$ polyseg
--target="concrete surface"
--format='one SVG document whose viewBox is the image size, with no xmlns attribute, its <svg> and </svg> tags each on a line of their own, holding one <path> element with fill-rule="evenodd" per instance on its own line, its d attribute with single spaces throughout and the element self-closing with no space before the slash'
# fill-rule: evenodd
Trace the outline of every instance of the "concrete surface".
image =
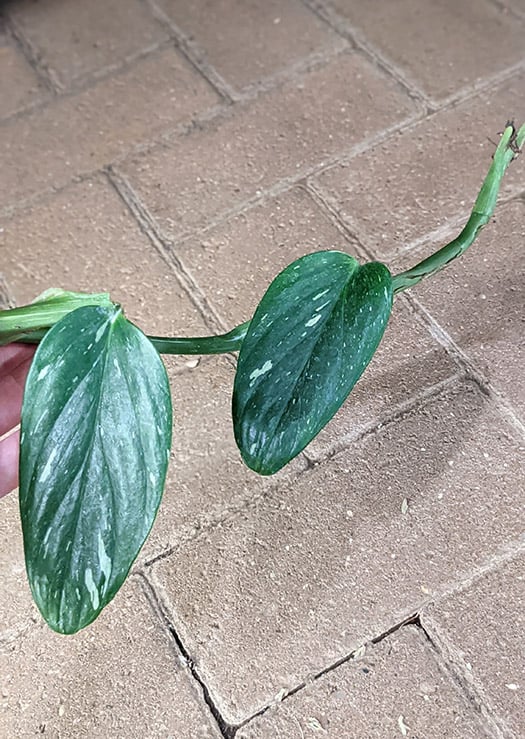
<svg viewBox="0 0 525 739">
<path fill-rule="evenodd" d="M 525 168 L 519 159 L 508 172 L 496 216 L 469 252 L 444 272 L 400 297 L 380 350 L 346 405 L 303 454 L 274 478 L 262 479 L 241 466 L 229 418 L 233 357 L 167 359 L 174 400 L 174 446 L 165 497 L 155 527 L 126 585 L 97 621 L 76 637 L 58 637 L 45 626 L 32 603 L 25 577 L 16 492 L 0 502 L 0 737 L 178 738 L 227 737 L 262 739 L 436 737 L 517 739 L 524 736 L 525 417 L 523 267 Z M 147 333 L 188 335 L 219 332 L 249 317 L 271 278 L 291 260 L 315 249 L 338 248 L 363 259 L 382 258 L 397 272 L 455 235 L 468 213 L 506 119 L 525 120 L 525 3 L 521 0 L 216 0 L 96 0 L 8 0 L 0 6 L 0 301 L 24 304 L 48 286 L 109 292 Z"/>
</svg>

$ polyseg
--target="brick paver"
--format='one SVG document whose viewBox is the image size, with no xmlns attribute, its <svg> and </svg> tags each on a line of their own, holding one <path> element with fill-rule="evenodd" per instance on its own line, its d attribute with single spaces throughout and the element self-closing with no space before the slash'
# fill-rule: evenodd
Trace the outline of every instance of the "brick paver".
<svg viewBox="0 0 525 739">
<path fill-rule="evenodd" d="M 57 637 L 44 624 L 29 596 L 16 493 L 0 501 L 0 738 L 43 736 L 98 739 L 127 737 L 255 739 L 437 737 L 517 739 L 525 734 L 522 700 L 524 427 L 522 258 L 525 181 L 520 158 L 507 173 L 496 217 L 462 261 L 398 299 L 380 350 L 335 419 L 301 455 L 275 477 L 262 479 L 243 466 L 234 442 L 230 416 L 234 357 L 166 357 L 173 398 L 174 435 L 167 485 L 157 521 L 124 589 L 95 623 L 74 637 Z M 524 0 L 393 0 L 389 3 L 322 0 L 183 2 L 179 0 L 9 0 L 0 10 L 0 301 L 27 302 L 49 286 L 109 292 L 147 333 L 197 335 L 220 331 L 248 318 L 271 280 L 288 262 L 315 249 L 341 249 L 362 259 L 384 258 L 395 273 L 415 262 L 457 233 L 470 209 L 506 119 L 525 120 Z"/>
</svg>

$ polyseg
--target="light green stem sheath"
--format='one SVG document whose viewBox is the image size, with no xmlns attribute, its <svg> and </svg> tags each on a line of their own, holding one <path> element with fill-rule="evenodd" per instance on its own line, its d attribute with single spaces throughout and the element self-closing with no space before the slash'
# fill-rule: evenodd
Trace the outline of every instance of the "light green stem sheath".
<svg viewBox="0 0 525 739">
<path fill-rule="evenodd" d="M 393 290 L 397 293 L 415 285 L 425 278 L 437 272 L 462 254 L 472 244 L 479 232 L 488 222 L 492 215 L 503 176 L 508 166 L 518 153 L 525 142 L 525 123 L 517 132 L 513 124 L 508 123 L 495 152 L 491 166 L 479 193 L 468 221 L 459 236 L 439 250 L 413 267 L 393 277 Z M 31 305 L 0 312 L 0 346 L 17 341 L 37 343 L 42 339 L 48 329 L 67 314 L 81 306 L 113 306 L 108 294 L 87 294 L 68 292 L 52 288 L 39 296 Z M 219 354 L 239 351 L 250 325 L 248 321 L 221 335 L 201 337 L 148 337 L 160 354 Z"/>
<path fill-rule="evenodd" d="M 71 311 L 83 306 L 93 306 L 112 307 L 113 303 L 107 293 L 88 294 L 65 291 L 57 288 L 53 288 L 46 291 L 39 296 L 29 305 L 8 310 L 0 311 L 0 346 L 13 342 L 21 341 L 31 343 L 35 343 L 41 340 L 48 329 Z"/>
<path fill-rule="evenodd" d="M 393 277 L 394 294 L 400 292 L 415 285 L 425 278 L 437 272 L 464 253 L 473 242 L 482 228 L 488 223 L 493 213 L 502 178 L 508 166 L 518 153 L 525 140 L 525 123 L 517 132 L 512 124 L 508 124 L 495 151 L 491 166 L 479 193 L 467 223 L 459 235 L 452 241 L 430 256 L 408 270 Z"/>
</svg>

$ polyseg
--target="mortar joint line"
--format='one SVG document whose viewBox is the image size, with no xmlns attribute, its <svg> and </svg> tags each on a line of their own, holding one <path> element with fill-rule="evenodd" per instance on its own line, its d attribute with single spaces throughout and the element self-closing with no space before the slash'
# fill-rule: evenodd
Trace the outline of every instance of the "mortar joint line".
<svg viewBox="0 0 525 739">
<path fill-rule="evenodd" d="M 226 103 L 233 104 L 238 98 L 238 94 L 232 86 L 220 75 L 218 71 L 207 62 L 205 53 L 158 5 L 154 0 L 144 0 L 154 18 L 166 29 L 181 53 L 191 65 L 207 82 Z"/>
<path fill-rule="evenodd" d="M 347 242 L 366 258 L 370 259 L 374 259 L 373 253 L 363 242 L 346 221 L 337 208 L 331 197 L 317 181 L 314 182 L 311 177 L 307 177 L 303 186 L 305 190 L 329 220 L 343 236 Z"/>
<path fill-rule="evenodd" d="M 501 569 L 505 565 L 521 557 L 525 552 L 525 534 L 523 534 L 516 539 L 505 542 L 499 549 L 469 571 L 459 573 L 454 581 L 444 584 L 439 593 L 433 596 L 432 602 L 437 603 L 448 599 L 452 596 L 462 593 L 474 586 L 481 580 Z"/>
<path fill-rule="evenodd" d="M 150 57 L 157 55 L 167 49 L 172 48 L 173 43 L 172 39 L 168 38 L 157 41 L 145 47 L 140 48 L 116 61 L 105 65 L 104 66 L 73 78 L 71 82 L 71 86 L 61 92 L 60 98 L 64 98 L 73 97 L 96 86 L 100 82 L 117 76 L 122 73 L 131 69 L 137 64 Z"/>
<path fill-rule="evenodd" d="M 257 99 L 261 95 L 295 81 L 300 82 L 305 74 L 317 69 L 322 68 L 353 49 L 347 40 L 339 37 L 339 43 L 323 49 L 316 50 L 259 80 L 248 84 L 237 92 L 236 102 L 242 103 Z"/>
<path fill-rule="evenodd" d="M 32 68 L 40 82 L 44 85 L 49 92 L 56 96 L 63 92 L 64 87 L 57 73 L 47 64 L 43 61 L 41 52 L 36 47 L 33 43 L 24 33 L 17 23 L 8 12 L 0 10 L 0 17 L 3 21 L 6 29 L 31 68 Z"/>
<path fill-rule="evenodd" d="M 503 0 L 488 0 L 488 2 L 504 14 L 508 15 L 516 20 L 521 21 L 525 20 L 525 12 Z"/>
<path fill-rule="evenodd" d="M 501 70 L 478 81 L 474 81 L 465 87 L 458 90 L 442 100 L 432 114 L 439 112 L 453 109 L 466 102 L 478 96 L 483 92 L 487 92 L 522 74 L 525 70 L 525 61 L 521 60 L 520 61 Z M 510 116 L 512 118 L 512 110 Z"/>
<path fill-rule="evenodd" d="M 16 305 L 16 301 L 15 296 L 4 274 L 0 271 L 0 310 L 7 309 L 13 309 Z"/>
<path fill-rule="evenodd" d="M 345 451 L 351 446 L 361 442 L 373 435 L 382 432 L 390 426 L 399 423 L 409 414 L 426 406 L 462 381 L 470 379 L 461 372 L 456 372 L 428 387 L 418 391 L 393 407 L 379 414 L 372 420 L 359 426 L 353 431 L 340 436 L 338 440 L 329 445 L 317 456 L 310 456 L 306 449 L 304 453 L 311 465 L 307 469 L 300 471 L 297 475 L 306 475 L 313 469 L 325 464 Z"/>
</svg>

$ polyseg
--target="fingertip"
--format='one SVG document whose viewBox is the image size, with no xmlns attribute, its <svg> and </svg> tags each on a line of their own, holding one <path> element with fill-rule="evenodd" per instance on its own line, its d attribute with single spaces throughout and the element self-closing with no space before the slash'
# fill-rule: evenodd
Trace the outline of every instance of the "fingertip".
<svg viewBox="0 0 525 739">
<path fill-rule="evenodd" d="M 20 431 L 18 430 L 0 440 L 0 498 L 16 489 L 18 485 L 18 471 Z"/>
</svg>

